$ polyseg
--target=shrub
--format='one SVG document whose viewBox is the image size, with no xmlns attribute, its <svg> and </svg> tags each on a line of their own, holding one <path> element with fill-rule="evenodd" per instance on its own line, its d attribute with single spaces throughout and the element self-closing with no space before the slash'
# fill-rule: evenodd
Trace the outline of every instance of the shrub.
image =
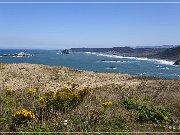
<svg viewBox="0 0 180 135">
<path fill-rule="evenodd" d="M 168 123 L 172 121 L 171 116 L 171 112 L 163 107 L 151 106 L 150 107 L 146 106 L 142 106 L 140 107 L 139 107 L 138 111 L 139 113 L 138 120 L 142 122 L 144 122 L 151 121 L 157 123 Z"/>
<path fill-rule="evenodd" d="M 137 103 L 136 102 L 133 98 L 129 98 L 125 100 L 124 99 L 123 103 L 126 109 L 130 110 L 131 109 L 136 109 L 137 107 Z"/>
<path fill-rule="evenodd" d="M 52 109 L 57 111 L 58 110 L 64 111 L 74 108 L 72 107 L 76 107 L 90 91 L 90 89 L 88 88 L 78 88 L 74 89 L 74 87 L 68 88 L 69 87 L 64 87 L 61 89 L 62 90 L 55 93 L 51 92 L 46 93 L 46 104 L 48 109 L 51 110 L 52 110 Z"/>
<path fill-rule="evenodd" d="M 90 93 L 90 89 L 87 87 L 83 88 L 80 88 L 82 89 L 78 90 L 76 94 L 77 94 L 80 99 L 81 99 L 85 96 Z"/>
<path fill-rule="evenodd" d="M 129 109 L 134 109 L 138 111 L 138 121 L 142 122 L 146 122 L 151 121 L 155 123 L 168 123 L 172 121 L 171 115 L 172 113 L 171 111 L 166 109 L 163 107 L 154 106 L 152 105 L 150 106 L 137 103 L 134 99 L 130 98 L 131 99 L 127 99 L 123 101 L 123 103 L 126 109 L 131 110 Z"/>
<path fill-rule="evenodd" d="M 35 119 L 35 114 L 31 111 L 24 109 L 22 109 L 18 111 L 13 114 L 12 115 L 13 124 L 14 123 L 18 125 L 21 124 L 28 124 L 26 123 Z"/>
<path fill-rule="evenodd" d="M 73 96 L 75 96 L 76 95 L 66 92 L 57 92 L 53 100 L 52 101 L 53 108 L 56 110 L 65 110 L 70 107 L 74 105 L 73 104 L 76 102 L 73 103 L 73 98 L 77 98 Z"/>
</svg>

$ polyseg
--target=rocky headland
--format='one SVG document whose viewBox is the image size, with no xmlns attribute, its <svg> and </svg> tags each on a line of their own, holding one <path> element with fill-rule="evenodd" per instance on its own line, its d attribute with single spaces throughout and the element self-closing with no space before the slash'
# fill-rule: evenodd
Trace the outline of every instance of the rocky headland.
<svg viewBox="0 0 180 135">
<path fill-rule="evenodd" d="M 163 47 L 161 47 L 141 48 L 122 47 L 104 48 L 71 48 L 71 51 L 74 52 L 93 52 L 105 54 L 114 55 L 118 55 L 126 57 L 142 57 L 154 59 L 161 59 L 169 61 L 173 61 L 176 62 L 175 65 L 179 65 L 178 59 L 179 61 L 180 59 L 180 46 L 175 46 L 171 48 L 167 48 L 162 46 Z"/>
</svg>

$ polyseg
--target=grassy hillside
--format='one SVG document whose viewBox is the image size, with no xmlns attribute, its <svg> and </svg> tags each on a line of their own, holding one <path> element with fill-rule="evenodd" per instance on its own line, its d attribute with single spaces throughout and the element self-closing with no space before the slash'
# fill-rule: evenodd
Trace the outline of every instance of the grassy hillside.
<svg viewBox="0 0 180 135">
<path fill-rule="evenodd" d="M 61 67 L 54 67 L 42 65 L 24 64 L 0 64 L 0 132 L 18 132 L 22 131 L 35 132 L 129 132 L 168 131 L 179 132 L 180 118 L 180 93 L 179 80 L 166 80 L 154 78 L 141 78 L 123 74 L 103 73 L 98 73 L 86 71 L 82 71 Z"/>
</svg>

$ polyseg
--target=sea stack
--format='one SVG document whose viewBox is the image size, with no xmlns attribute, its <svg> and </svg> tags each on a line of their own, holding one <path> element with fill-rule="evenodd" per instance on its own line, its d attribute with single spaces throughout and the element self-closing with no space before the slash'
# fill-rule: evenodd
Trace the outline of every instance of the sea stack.
<svg viewBox="0 0 180 135">
<path fill-rule="evenodd" d="M 180 60 L 176 60 L 178 61 L 175 61 L 174 65 L 180 65 Z"/>
<path fill-rule="evenodd" d="M 65 49 L 61 52 L 64 54 L 69 54 L 69 50 L 67 49 Z"/>
</svg>

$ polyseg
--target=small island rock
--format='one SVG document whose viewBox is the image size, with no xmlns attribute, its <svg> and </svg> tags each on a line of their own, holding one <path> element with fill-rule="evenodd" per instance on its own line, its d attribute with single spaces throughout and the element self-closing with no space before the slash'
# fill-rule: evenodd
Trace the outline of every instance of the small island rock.
<svg viewBox="0 0 180 135">
<path fill-rule="evenodd" d="M 175 61 L 174 65 L 180 65 L 180 60 L 176 60 L 178 61 Z"/>
</svg>

